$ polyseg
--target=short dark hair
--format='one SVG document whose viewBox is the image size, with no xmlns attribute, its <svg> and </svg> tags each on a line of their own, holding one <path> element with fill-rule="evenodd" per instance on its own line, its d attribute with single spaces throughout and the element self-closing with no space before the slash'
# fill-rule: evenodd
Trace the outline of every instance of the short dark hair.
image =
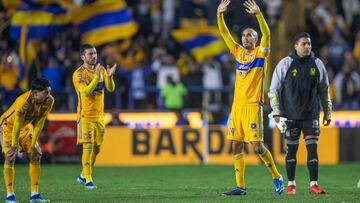
<svg viewBox="0 0 360 203">
<path fill-rule="evenodd" d="M 95 48 L 94 45 L 90 44 L 83 44 L 82 46 L 81 44 L 80 51 L 80 55 L 83 55 L 85 51 L 85 50 Z"/>
<path fill-rule="evenodd" d="M 296 35 L 295 36 L 293 40 L 293 44 L 295 44 L 302 38 L 310 38 L 310 34 L 309 34 L 306 32 L 301 32 Z"/>
<path fill-rule="evenodd" d="M 46 89 L 46 88 L 51 86 L 50 81 L 46 79 L 42 78 L 37 78 L 33 80 L 32 79 L 31 86 L 31 90 L 35 90 L 42 91 Z"/>
</svg>

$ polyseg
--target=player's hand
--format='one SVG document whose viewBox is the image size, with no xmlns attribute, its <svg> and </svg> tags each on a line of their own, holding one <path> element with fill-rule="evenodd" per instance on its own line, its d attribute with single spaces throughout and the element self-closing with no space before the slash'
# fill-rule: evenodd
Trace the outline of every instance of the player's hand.
<svg viewBox="0 0 360 203">
<path fill-rule="evenodd" d="M 11 147 L 10 149 L 6 154 L 7 157 L 11 160 L 15 159 L 18 152 L 18 147 Z"/>
<path fill-rule="evenodd" d="M 231 0 L 221 0 L 221 1 L 218 7 L 217 12 L 218 13 L 222 13 L 226 11 L 227 10 L 227 6 L 230 4 Z"/>
<path fill-rule="evenodd" d="M 280 121 L 280 116 L 275 116 L 273 117 L 276 123 L 279 123 Z"/>
<path fill-rule="evenodd" d="M 326 126 L 330 125 L 331 121 L 331 111 L 324 111 L 323 121 L 323 125 Z"/>
<path fill-rule="evenodd" d="M 284 118 L 286 117 L 274 116 L 274 119 L 276 123 L 277 128 L 280 130 L 280 133 L 285 133 L 287 128 L 286 121 L 288 119 Z"/>
<path fill-rule="evenodd" d="M 101 66 L 99 62 L 95 67 L 94 71 L 96 75 L 100 76 L 100 74 Z"/>
<path fill-rule="evenodd" d="M 107 64 L 107 72 L 108 76 L 112 76 L 115 72 L 116 70 L 117 64 L 115 64 L 110 68 L 109 64 L 108 66 Z"/>
<path fill-rule="evenodd" d="M 243 5 L 247 8 L 245 9 L 248 13 L 252 14 L 256 14 L 261 12 L 260 9 L 256 3 L 255 0 L 246 0 Z"/>
<path fill-rule="evenodd" d="M 325 126 L 329 126 L 331 122 L 331 119 L 329 119 L 324 116 L 323 119 L 323 125 Z"/>
</svg>

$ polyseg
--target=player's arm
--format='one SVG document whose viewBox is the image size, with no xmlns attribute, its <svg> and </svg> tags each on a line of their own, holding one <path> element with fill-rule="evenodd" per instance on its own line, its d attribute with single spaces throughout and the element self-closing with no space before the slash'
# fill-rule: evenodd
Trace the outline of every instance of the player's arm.
<svg viewBox="0 0 360 203">
<path fill-rule="evenodd" d="M 19 147 L 19 143 L 20 129 L 24 122 L 25 115 L 28 108 L 29 108 L 28 104 L 29 105 L 26 101 L 24 101 L 19 104 L 19 108 L 17 110 L 15 114 L 14 125 L 13 123 L 12 140 L 11 147 L 16 149 Z"/>
<path fill-rule="evenodd" d="M 260 45 L 263 50 L 264 48 L 266 52 L 270 47 L 270 30 L 268 26 L 260 9 L 256 3 L 255 0 L 248 0 L 244 2 L 244 6 L 246 7 L 246 11 L 251 14 L 255 14 L 256 17 L 259 24 L 260 30 L 262 34 Z"/>
<path fill-rule="evenodd" d="M 89 96 L 92 94 L 95 89 L 97 85 L 100 80 L 100 64 L 97 64 L 95 68 L 95 73 L 96 73 L 90 84 L 87 85 L 84 80 L 81 72 L 75 72 L 75 74 L 73 76 L 73 81 L 74 85 L 78 87 L 78 90 L 82 95 Z"/>
<path fill-rule="evenodd" d="M 329 82 L 327 72 L 323 63 L 320 59 L 317 59 L 315 62 L 318 68 L 319 68 L 320 76 L 320 98 L 324 113 L 323 122 L 324 125 L 326 126 L 330 124 L 331 120 L 332 107 L 332 103 L 330 98 L 329 89 Z"/>
<path fill-rule="evenodd" d="M 273 117 L 277 117 L 279 118 L 281 114 L 280 109 L 280 101 L 279 103 L 280 98 L 278 94 L 278 92 L 280 89 L 282 84 L 281 84 L 284 79 L 292 61 L 291 57 L 286 57 L 280 61 L 275 68 L 271 82 L 271 83 L 268 95 L 270 100 L 270 104 L 272 108 L 273 112 Z"/>
<path fill-rule="evenodd" d="M 103 72 L 105 85 L 106 89 L 110 92 L 113 92 L 115 89 L 115 83 L 113 79 L 113 76 L 116 70 L 116 68 L 117 64 L 114 65 L 110 68 L 111 67 L 107 66 L 107 70 Z"/>
<path fill-rule="evenodd" d="M 218 27 L 221 35 L 230 51 L 232 52 L 236 47 L 237 46 L 239 46 L 232 37 L 229 30 L 228 29 L 225 22 L 223 13 L 227 10 L 227 6 L 230 4 L 230 0 L 221 0 L 221 2 L 218 7 L 217 13 L 217 17 Z"/>
<path fill-rule="evenodd" d="M 31 143 L 31 149 L 35 149 L 34 148 L 38 140 L 42 130 L 48 114 L 51 110 L 53 106 L 54 102 L 54 98 L 52 97 L 50 97 L 50 99 L 48 103 L 48 107 L 43 115 L 36 119 L 34 129 L 33 137 Z"/>
</svg>

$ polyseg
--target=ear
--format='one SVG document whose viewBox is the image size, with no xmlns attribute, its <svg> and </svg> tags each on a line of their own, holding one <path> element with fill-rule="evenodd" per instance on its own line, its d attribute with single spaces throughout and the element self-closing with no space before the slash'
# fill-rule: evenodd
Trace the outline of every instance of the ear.
<svg viewBox="0 0 360 203">
<path fill-rule="evenodd" d="M 82 55 L 80 56 L 82 60 L 85 60 L 85 57 L 86 56 Z"/>
</svg>

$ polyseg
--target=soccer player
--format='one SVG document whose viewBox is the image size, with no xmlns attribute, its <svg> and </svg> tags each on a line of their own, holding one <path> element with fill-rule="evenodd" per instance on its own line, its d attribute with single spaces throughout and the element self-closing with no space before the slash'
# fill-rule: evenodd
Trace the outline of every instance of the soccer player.
<svg viewBox="0 0 360 203">
<path fill-rule="evenodd" d="M 331 117 L 332 105 L 329 94 L 329 83 L 327 73 L 323 63 L 320 59 L 315 57 L 311 50 L 311 39 L 308 33 L 303 32 L 298 34 L 294 38 L 294 50 L 287 56 L 278 63 L 274 71 L 269 92 L 270 103 L 273 110 L 273 116 L 276 122 L 280 123 L 280 117 L 287 118 L 286 124 L 285 139 L 287 143 L 286 162 L 286 167 L 288 182 L 287 194 L 292 195 L 296 193 L 295 173 L 296 165 L 296 155 L 298 148 L 301 130 L 303 132 L 307 150 L 307 164 L 310 176 L 310 193 L 315 194 L 321 194 L 326 193 L 324 189 L 318 187 L 318 162 L 317 145 L 320 131 L 319 124 L 320 102 L 324 111 L 323 122 L 325 126 L 329 125 L 331 121 Z"/>
<path fill-rule="evenodd" d="M 42 152 L 37 142 L 38 140 L 48 114 L 51 110 L 54 102 L 54 98 L 50 94 L 51 89 L 49 80 L 39 78 L 33 80 L 31 84 L 31 89 L 20 95 L 4 114 L 0 117 L 0 133 L 2 137 L 2 150 L 5 156 L 4 170 L 5 188 L 6 186 L 7 196 L 5 202 L 10 203 L 17 203 L 14 191 L 14 178 L 15 172 L 14 167 L 16 156 L 19 151 L 25 152 L 29 159 L 29 172 L 31 188 L 30 202 L 49 202 L 49 200 L 42 197 L 39 192 L 40 170 L 40 163 Z"/>
<path fill-rule="evenodd" d="M 233 103 L 228 126 L 229 130 L 227 138 L 232 141 L 234 152 L 234 163 L 236 182 L 236 187 L 228 192 L 222 193 L 225 195 L 246 195 L 247 191 L 245 185 L 244 177 L 245 169 L 245 155 L 243 147 L 245 143 L 252 143 L 255 153 L 257 153 L 271 174 L 274 182 L 275 195 L 280 195 L 283 190 L 283 179 L 276 167 L 271 154 L 267 148 L 263 145 L 263 118 L 262 105 L 264 100 L 263 89 L 263 84 L 267 68 L 267 64 L 270 48 L 270 32 L 265 20 L 259 8 L 254 0 L 248 0 L 243 3 L 247 12 L 255 15 L 258 21 L 262 35 L 260 43 L 260 46 L 256 46 L 258 39 L 258 34 L 254 29 L 250 28 L 245 29 L 242 33 L 242 45 L 236 43 L 233 39 L 225 23 L 223 13 L 227 10 L 227 6 L 230 4 L 230 0 L 222 0 L 217 11 L 217 17 L 219 29 L 222 36 L 231 53 L 236 58 L 236 79 Z"/>
<path fill-rule="evenodd" d="M 77 116 L 78 132 L 77 143 L 81 145 L 83 149 L 82 154 L 82 173 L 77 177 L 77 181 L 85 186 L 86 189 L 95 189 L 96 187 L 93 182 L 92 175 L 92 169 L 95 162 L 96 158 L 100 151 L 100 147 L 103 141 L 104 131 L 105 127 L 104 120 L 104 86 L 108 91 L 113 92 L 115 88 L 115 84 L 113 79 L 113 75 L 116 69 L 116 64 L 111 67 L 106 69 L 97 62 L 97 53 L 95 47 L 89 44 L 83 44 L 80 49 L 80 53 L 83 63 L 73 74 L 73 82 L 78 98 Z"/>
</svg>

